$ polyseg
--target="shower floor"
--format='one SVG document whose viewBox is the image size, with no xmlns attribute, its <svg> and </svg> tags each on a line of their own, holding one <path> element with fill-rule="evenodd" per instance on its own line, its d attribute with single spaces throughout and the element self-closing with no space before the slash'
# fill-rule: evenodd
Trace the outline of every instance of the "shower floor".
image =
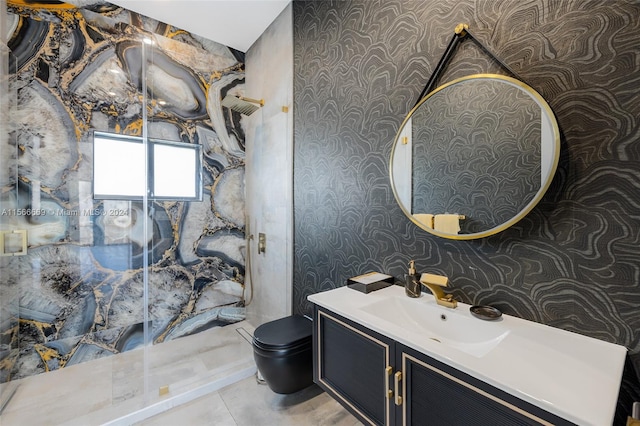
<svg viewBox="0 0 640 426">
<path fill-rule="evenodd" d="M 253 375 L 256 371 L 250 339 L 254 329 L 248 322 L 242 321 L 157 345 L 130 351 L 124 353 L 15 381 L 9 384 L 17 386 L 15 393 L 0 416 L 2 426 L 47 424 L 52 425 L 81 425 L 94 424 L 127 425 L 147 418 L 198 398 Z"/>
</svg>

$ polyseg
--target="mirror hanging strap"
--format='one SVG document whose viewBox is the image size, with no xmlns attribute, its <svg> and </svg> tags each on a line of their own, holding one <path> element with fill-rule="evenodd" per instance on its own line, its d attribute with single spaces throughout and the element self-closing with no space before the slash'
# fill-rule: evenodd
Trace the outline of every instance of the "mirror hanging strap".
<svg viewBox="0 0 640 426">
<path fill-rule="evenodd" d="M 418 98 L 414 106 L 415 107 L 427 93 L 430 93 L 433 89 L 437 81 L 437 79 L 442 72 L 453 55 L 457 46 L 468 33 L 468 24 L 459 24 L 455 29 L 454 34 L 438 63 L 435 69 Z"/>
<path fill-rule="evenodd" d="M 454 34 L 427 83 L 417 100 L 414 107 L 418 105 L 425 95 L 431 92 L 434 88 L 438 78 L 443 71 L 453 55 L 458 44 L 468 36 L 471 39 L 478 45 L 503 68 L 515 78 L 526 83 L 521 77 L 502 61 L 489 49 L 474 36 L 469 30 L 468 24 L 460 23 L 454 28 Z"/>
</svg>

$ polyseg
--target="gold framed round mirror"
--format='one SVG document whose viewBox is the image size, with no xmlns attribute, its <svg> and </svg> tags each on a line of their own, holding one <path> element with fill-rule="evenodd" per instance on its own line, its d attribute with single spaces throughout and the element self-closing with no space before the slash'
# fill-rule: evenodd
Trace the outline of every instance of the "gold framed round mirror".
<svg viewBox="0 0 640 426">
<path fill-rule="evenodd" d="M 403 212 L 418 226 L 435 235 L 445 238 L 463 240 L 481 238 L 501 232 L 516 223 L 529 213 L 541 199 L 551 183 L 557 167 L 560 151 L 560 133 L 554 114 L 542 96 L 525 83 L 510 77 L 494 74 L 477 74 L 460 78 L 444 84 L 425 96 L 409 113 L 401 125 L 391 152 L 390 175 L 394 195 Z"/>
</svg>

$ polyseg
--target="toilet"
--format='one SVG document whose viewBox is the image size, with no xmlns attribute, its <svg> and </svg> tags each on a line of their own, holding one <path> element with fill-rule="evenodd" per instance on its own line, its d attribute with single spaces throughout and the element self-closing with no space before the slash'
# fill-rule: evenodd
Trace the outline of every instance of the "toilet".
<svg viewBox="0 0 640 426">
<path fill-rule="evenodd" d="M 312 321 L 300 315 L 293 315 L 265 323 L 256 328 L 253 339 L 254 359 L 259 371 L 272 391 L 279 394 L 291 394 L 310 386 L 313 382 L 312 331 Z"/>
</svg>

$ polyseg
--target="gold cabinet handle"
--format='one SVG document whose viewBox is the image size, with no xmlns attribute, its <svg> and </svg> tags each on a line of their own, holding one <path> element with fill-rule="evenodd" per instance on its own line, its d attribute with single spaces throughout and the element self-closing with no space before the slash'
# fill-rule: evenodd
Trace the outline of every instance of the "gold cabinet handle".
<svg viewBox="0 0 640 426">
<path fill-rule="evenodd" d="M 402 397 L 400 393 L 400 383 L 402 379 L 402 372 L 398 371 L 395 375 L 394 378 L 395 400 L 395 404 L 399 406 L 402 405 L 403 401 Z"/>
<path fill-rule="evenodd" d="M 390 378 L 392 374 L 393 370 L 391 366 L 387 366 L 385 370 L 385 380 L 386 398 L 389 400 L 393 398 L 393 391 L 390 387 Z"/>
</svg>

